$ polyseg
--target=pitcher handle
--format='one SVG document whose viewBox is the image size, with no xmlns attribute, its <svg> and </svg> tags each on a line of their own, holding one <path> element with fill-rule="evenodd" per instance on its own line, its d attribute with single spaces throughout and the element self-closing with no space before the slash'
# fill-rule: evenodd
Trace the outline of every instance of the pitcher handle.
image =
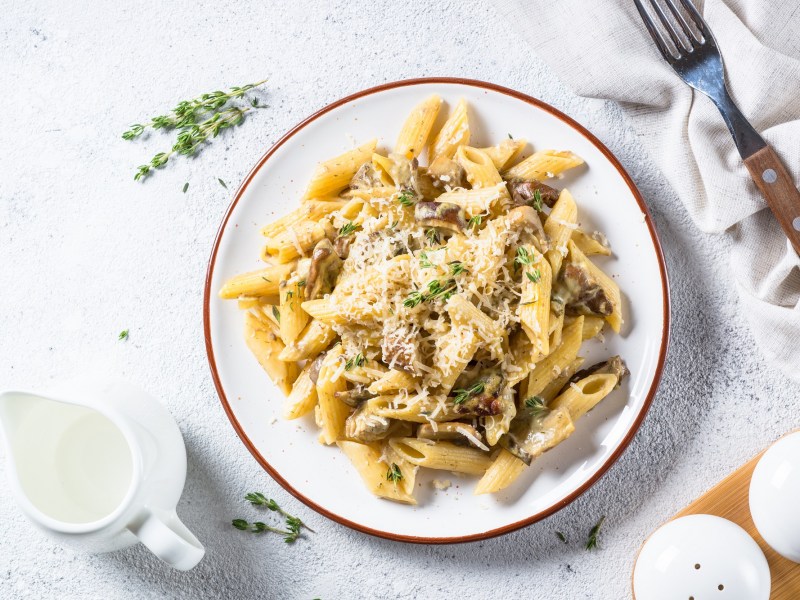
<svg viewBox="0 0 800 600">
<path fill-rule="evenodd" d="M 180 520 L 174 510 L 170 512 L 164 512 L 146 508 L 127 527 L 143 544 L 159 558 L 176 569 L 185 571 L 191 569 L 198 564 L 205 554 L 205 549 L 199 541 Z"/>
</svg>

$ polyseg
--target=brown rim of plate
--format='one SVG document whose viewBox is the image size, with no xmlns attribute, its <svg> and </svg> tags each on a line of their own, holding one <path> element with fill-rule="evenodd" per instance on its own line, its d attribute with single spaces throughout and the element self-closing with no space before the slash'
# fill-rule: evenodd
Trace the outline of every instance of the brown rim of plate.
<svg viewBox="0 0 800 600">
<path fill-rule="evenodd" d="M 349 528 L 382 538 L 398 541 L 425 544 L 449 544 L 483 540 L 511 532 L 546 518 L 571 503 L 599 480 L 629 445 L 639 428 L 650 407 L 657 390 L 663 371 L 669 339 L 670 309 L 668 278 L 662 248 L 649 211 L 639 191 L 628 174 L 610 150 L 584 127 L 568 116 L 542 101 L 517 91 L 496 84 L 464 78 L 432 77 L 409 79 L 387 83 L 360 91 L 331 103 L 300 122 L 279 139 L 258 161 L 239 187 L 220 225 L 210 257 L 206 275 L 203 305 L 204 337 L 209 364 L 216 389 L 224 409 L 238 436 L 260 465 L 289 493 L 315 511 Z M 295 490 L 267 461 L 257 450 L 235 417 L 220 382 L 210 335 L 210 314 L 211 280 L 222 235 L 233 211 L 252 179 L 272 155 L 297 132 L 323 115 L 347 103 L 382 91 L 421 84 L 465 85 L 489 90 L 513 97 L 550 113 L 587 138 L 617 170 L 628 186 L 645 218 L 658 261 L 662 284 L 663 314 L 662 341 L 654 378 L 642 407 L 623 441 L 587 482 L 566 497 L 548 508 L 517 522 L 477 534 L 453 537 L 417 537 L 376 530 L 351 521 L 327 510 Z"/>
</svg>

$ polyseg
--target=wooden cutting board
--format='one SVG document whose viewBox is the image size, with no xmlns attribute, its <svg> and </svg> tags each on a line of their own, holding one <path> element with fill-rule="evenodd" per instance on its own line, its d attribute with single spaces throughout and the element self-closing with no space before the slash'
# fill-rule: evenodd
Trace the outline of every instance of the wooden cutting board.
<svg viewBox="0 0 800 600">
<path fill-rule="evenodd" d="M 739 525 L 752 536 L 764 553 L 770 568 L 772 583 L 770 600 L 800 600 L 800 565 L 786 559 L 773 550 L 763 539 L 758 532 L 752 519 L 749 508 L 749 486 L 752 474 L 758 461 L 764 453 L 762 452 L 730 475 L 674 516 L 673 519 L 696 514 L 709 514 L 725 518 Z"/>
</svg>

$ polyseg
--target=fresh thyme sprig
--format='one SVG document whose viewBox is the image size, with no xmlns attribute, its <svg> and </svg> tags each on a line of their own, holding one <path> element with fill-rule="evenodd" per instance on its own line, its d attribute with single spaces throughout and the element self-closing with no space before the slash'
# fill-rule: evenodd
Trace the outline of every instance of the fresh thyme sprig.
<svg viewBox="0 0 800 600">
<path fill-rule="evenodd" d="M 526 272 L 526 275 L 529 280 L 534 283 L 538 283 L 541 279 L 541 273 L 539 269 L 537 268 L 538 269 L 534 269 L 530 272 Z"/>
<path fill-rule="evenodd" d="M 266 80 L 257 83 L 234 87 L 228 92 L 218 91 L 207 93 L 195 99 L 181 102 L 168 114 L 153 117 L 151 121 L 145 124 L 134 124 L 122 135 L 123 139 L 132 140 L 139 137 L 148 128 L 167 130 L 178 129 L 179 133 L 175 142 L 170 151 L 157 153 L 148 163 L 139 166 L 134 176 L 136 182 L 149 176 L 156 169 L 163 168 L 168 162 L 173 154 L 186 155 L 193 155 L 199 152 L 206 141 L 217 136 L 222 130 L 239 125 L 243 120 L 245 115 L 251 108 L 232 105 L 226 106 L 231 101 L 241 98 L 248 91 L 263 84 Z M 220 184 L 227 187 L 223 181 L 219 179 Z M 254 108 L 258 108 L 257 104 L 250 103 Z"/>
<path fill-rule="evenodd" d="M 530 416 L 539 416 L 545 413 L 549 410 L 546 405 L 545 400 L 540 396 L 536 395 L 526 399 L 524 402 L 525 408 L 528 409 Z"/>
<path fill-rule="evenodd" d="M 449 265 L 452 276 L 457 276 L 468 271 L 464 266 L 461 261 L 450 261 Z"/>
<path fill-rule="evenodd" d="M 423 302 L 439 298 L 441 298 L 446 301 L 454 294 L 457 288 L 455 280 L 449 279 L 442 283 L 440 280 L 436 279 L 428 283 L 426 292 L 414 291 L 410 292 L 402 304 L 408 308 L 412 308 Z"/>
<path fill-rule="evenodd" d="M 455 394 L 454 400 L 454 404 L 461 404 L 472 397 L 481 394 L 485 389 L 485 382 L 480 381 L 467 388 L 464 388 L 453 390 Z"/>
<path fill-rule="evenodd" d="M 525 247 L 521 246 L 517 248 L 516 255 L 514 261 L 514 265 L 526 266 L 532 264 L 532 259 L 528 250 Z"/>
<path fill-rule="evenodd" d="M 301 534 L 303 527 L 314 534 L 314 531 L 298 518 L 291 515 L 282 509 L 274 500 L 266 498 L 261 492 L 253 492 L 246 494 L 245 499 L 253 505 L 265 507 L 271 511 L 279 513 L 285 518 L 285 529 L 271 526 L 263 522 L 258 521 L 251 523 L 243 519 L 234 519 L 231 524 L 239 530 L 248 531 L 255 533 L 261 533 L 267 531 L 279 534 L 283 536 L 286 543 L 293 543 Z"/>
<path fill-rule="evenodd" d="M 366 363 L 366 358 L 360 352 L 353 357 L 347 360 L 345 364 L 345 370 L 349 371 L 355 368 L 361 367 Z"/>
<path fill-rule="evenodd" d="M 209 92 L 191 100 L 180 102 L 170 113 L 153 117 L 150 122 L 143 124 L 133 124 L 128 131 L 122 134 L 123 139 L 132 140 L 140 136 L 148 127 L 168 130 L 178 128 L 186 128 L 197 124 L 198 118 L 207 113 L 217 111 L 230 101 L 240 98 L 248 91 L 265 83 L 266 79 L 256 83 L 233 87 L 229 92 L 219 91 Z M 254 108 L 258 107 L 258 103 L 250 103 Z"/>
<path fill-rule="evenodd" d="M 397 199 L 402 206 L 408 207 L 413 206 L 416 202 L 416 196 L 414 192 L 410 190 L 403 190 L 399 195 Z"/>
<path fill-rule="evenodd" d="M 123 340 L 127 340 L 129 336 L 129 331 L 130 330 L 126 329 L 122 331 L 121 331 L 118 336 L 118 340 L 122 341 Z"/>
<path fill-rule="evenodd" d="M 355 224 L 351 221 L 340 228 L 338 234 L 342 237 L 346 237 L 354 233 L 360 226 Z"/>
<path fill-rule="evenodd" d="M 426 230 L 425 235 L 427 241 L 430 246 L 436 245 L 440 243 L 440 238 L 438 230 L 432 227 Z"/>
<path fill-rule="evenodd" d="M 396 463 L 392 463 L 390 468 L 388 470 L 386 475 L 386 479 L 396 484 L 404 478 L 400 469 Z"/>
<path fill-rule="evenodd" d="M 594 525 L 590 532 L 586 545 L 586 550 L 591 550 L 597 548 L 598 536 L 600 529 L 604 522 L 606 518 L 605 516 L 602 516 L 598 522 Z"/>
<path fill-rule="evenodd" d="M 543 212 L 543 199 L 540 190 L 536 189 L 533 193 L 533 199 L 532 204 L 533 208 L 539 212 Z"/>
</svg>

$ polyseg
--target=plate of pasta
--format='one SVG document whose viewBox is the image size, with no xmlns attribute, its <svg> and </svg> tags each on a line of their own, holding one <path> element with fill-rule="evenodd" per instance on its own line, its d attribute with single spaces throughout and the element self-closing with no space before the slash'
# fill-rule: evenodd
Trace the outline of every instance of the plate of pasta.
<svg viewBox="0 0 800 600">
<path fill-rule="evenodd" d="M 548 516 L 581 494 L 605 472 L 632 439 L 655 394 L 666 354 L 669 314 L 666 270 L 657 236 L 642 198 L 618 161 L 593 135 L 554 108 L 523 94 L 484 82 L 450 79 L 420 79 L 387 84 L 340 100 L 306 119 L 271 148 L 242 183 L 220 227 L 209 264 L 204 303 L 206 347 L 217 392 L 236 432 L 260 464 L 287 490 L 319 512 L 355 529 L 392 539 L 429 543 L 468 541 L 507 532 Z"/>
</svg>

